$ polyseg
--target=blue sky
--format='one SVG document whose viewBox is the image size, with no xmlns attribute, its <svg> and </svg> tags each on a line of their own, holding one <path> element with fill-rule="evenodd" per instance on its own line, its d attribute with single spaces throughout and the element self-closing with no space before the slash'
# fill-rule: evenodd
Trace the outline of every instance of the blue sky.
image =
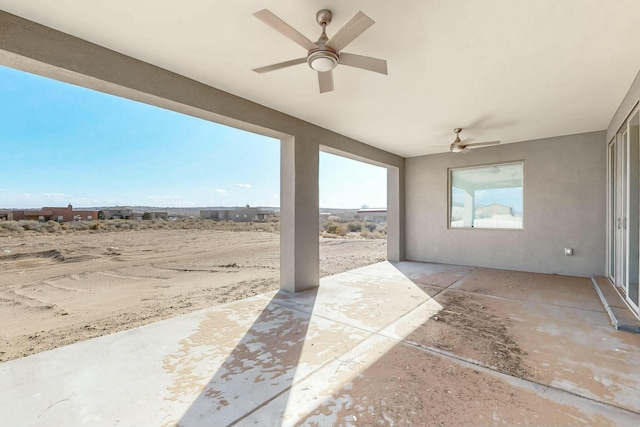
<svg viewBox="0 0 640 427">
<path fill-rule="evenodd" d="M 77 207 L 136 205 L 167 207 L 218 206 L 279 206 L 279 168 L 280 142 L 276 140 L 139 103 L 0 66 L 0 208 L 36 208 L 44 206 L 65 206 L 70 203 Z M 336 208 L 386 207 L 386 169 L 324 153 L 320 154 L 320 206 Z"/>
</svg>

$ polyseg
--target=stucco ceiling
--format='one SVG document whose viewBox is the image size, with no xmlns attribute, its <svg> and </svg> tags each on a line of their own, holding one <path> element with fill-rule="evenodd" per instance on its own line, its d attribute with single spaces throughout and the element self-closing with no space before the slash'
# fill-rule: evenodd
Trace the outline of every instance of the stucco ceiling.
<svg viewBox="0 0 640 427">
<path fill-rule="evenodd" d="M 322 0 L 191 0 L 183 2 L 160 0 L 0 0 L 1 9 L 150 63 L 391 152 L 407 157 L 446 151 L 454 138 L 453 127 L 465 127 L 462 137 L 513 142 L 605 129 L 640 68 L 637 46 L 640 39 L 640 0 L 416 0 L 396 2 L 385 0 L 352 1 Z M 326 7 L 334 12 L 334 21 L 327 29 L 329 37 L 360 9 L 377 22 L 344 50 L 388 60 L 388 76 L 342 66 L 334 70 L 335 92 L 319 94 L 316 73 L 305 64 L 262 75 L 250 71 L 254 68 L 304 56 L 304 50 L 251 15 L 264 7 L 270 10 L 312 40 L 318 38 L 320 28 L 315 21 L 315 11 Z"/>
</svg>

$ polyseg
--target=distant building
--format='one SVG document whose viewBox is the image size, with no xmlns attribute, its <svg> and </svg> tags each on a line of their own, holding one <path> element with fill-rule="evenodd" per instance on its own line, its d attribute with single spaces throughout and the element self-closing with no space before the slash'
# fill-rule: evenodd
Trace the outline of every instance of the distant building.
<svg viewBox="0 0 640 427">
<path fill-rule="evenodd" d="M 143 219 L 150 220 L 155 220 L 159 219 L 164 220 L 168 220 L 169 214 L 168 216 L 168 212 L 164 211 L 153 211 L 151 212 L 145 212 L 142 216 Z"/>
<path fill-rule="evenodd" d="M 53 219 L 53 211 L 44 209 L 36 210 L 38 209 L 29 209 L 27 210 L 13 210 L 13 216 L 15 221 L 24 220 L 32 220 L 36 221 L 45 222 Z"/>
<path fill-rule="evenodd" d="M 210 219 L 218 221 L 253 222 L 265 222 L 272 219 L 275 215 L 275 212 L 271 210 L 263 210 L 263 209 L 246 206 L 247 207 L 242 207 L 223 209 L 200 210 L 200 219 Z"/>
<path fill-rule="evenodd" d="M 360 219 L 359 218 L 357 209 L 337 209 L 321 208 L 320 215 L 329 215 L 329 220 L 334 221 L 347 221 Z"/>
<path fill-rule="evenodd" d="M 0 212 L 0 221 L 14 220 L 13 219 L 13 211 L 11 210 L 5 209 L 1 209 Z"/>
<path fill-rule="evenodd" d="M 367 208 L 365 209 L 361 209 L 357 211 L 358 216 L 364 221 L 368 221 L 373 222 L 378 224 L 387 222 L 387 209 L 371 209 Z"/>
<path fill-rule="evenodd" d="M 135 219 L 134 213 L 131 208 L 121 207 L 111 207 L 113 208 L 103 209 L 102 211 L 104 219 Z"/>
<path fill-rule="evenodd" d="M 13 220 L 32 220 L 41 222 L 45 222 L 51 220 L 59 222 L 70 222 L 76 220 L 90 221 L 98 219 L 98 210 L 74 210 L 71 204 L 66 207 L 44 207 L 41 209 L 12 210 Z"/>
</svg>

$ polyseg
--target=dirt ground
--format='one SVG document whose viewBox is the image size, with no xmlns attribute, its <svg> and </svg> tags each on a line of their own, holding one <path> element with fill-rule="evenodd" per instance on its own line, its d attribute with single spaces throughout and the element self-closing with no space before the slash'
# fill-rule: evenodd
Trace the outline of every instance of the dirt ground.
<svg viewBox="0 0 640 427">
<path fill-rule="evenodd" d="M 136 327 L 163 319 L 277 289 L 279 280 L 279 234 L 260 231 L 224 231 L 196 229 L 192 230 L 144 230 L 102 233 L 82 232 L 63 234 L 26 233 L 0 237 L 0 362 L 14 359 L 83 340 Z M 385 260 L 386 256 L 386 240 L 345 239 L 328 239 L 320 238 L 320 272 L 323 277 Z"/>
<path fill-rule="evenodd" d="M 529 354 L 521 348 L 522 338 L 514 329 L 506 308 L 498 298 L 481 303 L 476 300 L 475 295 L 448 289 L 436 298 L 442 307 L 438 314 L 419 326 L 410 334 L 370 366 L 360 372 L 299 422 L 297 426 L 320 427 L 326 424 L 326 417 L 335 414 L 337 421 L 333 425 L 337 427 L 376 426 L 486 426 L 490 425 L 525 426 L 616 426 L 615 422 L 599 414 L 590 413 L 545 396 L 545 387 L 551 380 L 539 371 Z M 460 365 L 448 358 L 436 354 L 438 350 L 463 359 L 477 361 L 482 367 L 518 378 L 524 378 L 540 385 L 537 391 L 513 386 L 502 378 L 490 375 L 483 369 Z M 357 369 L 366 360 L 365 356 L 356 355 L 341 362 L 345 372 Z"/>
<path fill-rule="evenodd" d="M 298 426 L 319 427 L 325 425 L 323 416 L 334 412 L 338 415 L 335 427 L 375 426 L 424 426 L 434 427 L 457 426 L 577 426 L 593 425 L 615 427 L 611 421 L 603 417 L 582 412 L 571 406 L 549 400 L 542 394 L 513 386 L 501 379 L 486 374 L 477 369 L 467 368 L 425 352 L 419 352 L 403 343 L 393 348 L 374 364 L 360 374 L 304 419 Z"/>
<path fill-rule="evenodd" d="M 176 230 L 149 230 L 121 232 L 53 234 L 27 233 L 0 237 L 0 361 L 6 361 L 86 339 L 127 329 L 186 313 L 277 289 L 279 277 L 279 234 L 266 231 Z M 617 425 L 597 412 L 583 411 L 545 395 L 554 378 L 543 358 L 536 352 L 555 338 L 544 335 L 535 338 L 531 329 L 514 323 L 510 298 L 484 297 L 483 284 L 488 283 L 509 295 L 528 289 L 530 274 L 513 277 L 511 272 L 483 270 L 467 277 L 472 268 L 461 267 L 453 273 L 437 272 L 414 281 L 442 306 L 438 313 L 416 327 L 409 335 L 326 399 L 299 422 L 302 426 L 323 426 L 326 415 L 337 415 L 336 426 L 552 425 Z M 320 238 L 321 276 L 331 275 L 385 260 L 386 240 Z M 513 386 L 502 377 L 487 374 L 487 368 L 513 377 L 527 379 L 540 386 L 535 390 Z M 352 360 L 341 361 L 347 371 L 359 368 L 362 363 L 355 354 Z M 475 366 L 458 364 L 442 353 L 477 362 Z M 466 288 L 448 287 L 464 276 Z M 606 397 L 612 390 L 602 390 Z"/>
</svg>

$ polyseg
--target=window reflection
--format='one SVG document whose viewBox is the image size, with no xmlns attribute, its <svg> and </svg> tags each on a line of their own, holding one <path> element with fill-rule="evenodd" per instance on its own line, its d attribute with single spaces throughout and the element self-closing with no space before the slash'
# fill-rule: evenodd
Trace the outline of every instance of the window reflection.
<svg viewBox="0 0 640 427">
<path fill-rule="evenodd" d="M 450 169 L 450 228 L 457 228 L 523 229 L 523 162 L 500 164 L 478 167 Z"/>
</svg>

